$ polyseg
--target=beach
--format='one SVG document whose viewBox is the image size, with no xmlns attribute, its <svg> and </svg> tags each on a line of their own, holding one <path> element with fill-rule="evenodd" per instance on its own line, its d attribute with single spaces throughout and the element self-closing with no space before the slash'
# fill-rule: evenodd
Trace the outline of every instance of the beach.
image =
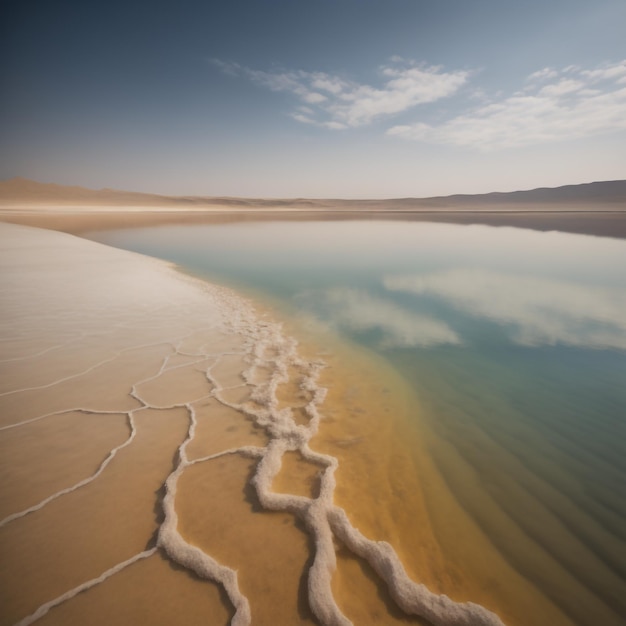
<svg viewBox="0 0 626 626">
<path fill-rule="evenodd" d="M 229 289 L 187 275 L 169 263 L 53 231 L 2 224 L 2 421 L 0 433 L 3 503 L 0 544 L 4 557 L 0 585 L 6 597 L 1 623 L 175 623 L 273 624 L 277 623 L 576 624 L 553 599 L 576 589 L 581 614 L 613 616 L 584 586 L 565 580 L 547 594 L 534 573 L 556 565 L 525 533 L 514 529 L 486 497 L 472 467 L 426 417 L 424 401 L 387 361 L 363 346 L 309 327 L 275 309 L 269 300 L 251 302 Z M 501 541 L 511 537 L 531 569 L 521 572 Z M 467 431 L 468 446 L 478 436 Z"/>
<path fill-rule="evenodd" d="M 350 472 L 360 472 L 359 462 L 337 469 L 355 441 L 354 417 L 362 423 L 358 437 L 366 437 L 368 420 L 359 405 L 376 393 L 360 395 L 356 387 L 339 383 L 331 393 L 351 397 L 352 424 L 330 408 L 327 428 L 316 452 L 312 443 L 319 427 L 326 390 L 318 381 L 325 363 L 300 357 L 294 340 L 283 335 L 279 326 L 231 291 L 186 277 L 164 263 L 55 232 L 2 224 L 2 443 L 3 517 L 0 528 L 3 601 L 2 623 L 120 623 L 184 621 L 218 623 L 348 623 L 339 605 L 373 616 L 392 607 L 390 619 L 404 621 L 404 612 L 430 615 L 431 623 L 447 623 L 449 613 L 498 624 L 497 616 L 474 604 L 457 604 L 410 582 L 396 554 L 388 544 L 372 542 L 353 527 L 339 504 L 354 502 L 359 480 L 350 482 Z M 389 524 L 370 508 L 365 494 L 360 525 L 383 539 Z M 363 595 L 374 576 L 370 567 L 378 571 L 373 589 L 390 589 L 365 601 Z M 339 574 L 334 578 L 335 541 L 340 537 L 343 546 L 339 553 Z M 367 408 L 375 420 L 380 399 Z M 396 592 L 399 581 L 407 594 L 402 600 Z M 375 480 L 366 492 L 386 487 Z M 335 502 L 335 469 L 339 485 Z"/>
</svg>

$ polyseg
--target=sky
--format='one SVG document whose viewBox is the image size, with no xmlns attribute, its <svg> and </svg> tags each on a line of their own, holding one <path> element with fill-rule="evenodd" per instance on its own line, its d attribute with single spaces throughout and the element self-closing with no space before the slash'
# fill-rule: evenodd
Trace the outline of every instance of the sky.
<svg viewBox="0 0 626 626">
<path fill-rule="evenodd" d="M 24 0 L 4 2 L 0 14 L 0 180 L 21 176 L 44 182 L 172 194 L 263 197 L 390 198 L 507 191 L 626 178 L 626 2 L 619 0 L 357 0 L 106 1 Z"/>
</svg>

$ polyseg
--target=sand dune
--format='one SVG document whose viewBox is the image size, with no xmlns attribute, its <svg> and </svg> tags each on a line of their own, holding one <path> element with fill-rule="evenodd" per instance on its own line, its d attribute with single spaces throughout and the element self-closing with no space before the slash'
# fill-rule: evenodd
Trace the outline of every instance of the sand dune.
<svg viewBox="0 0 626 626">
<path fill-rule="evenodd" d="M 611 210 L 626 211 L 626 181 L 609 181 L 505 193 L 495 193 L 422 198 L 372 199 L 273 199 L 200 196 L 170 196 L 109 189 L 94 190 L 81 187 L 42 183 L 22 178 L 15 178 L 0 182 L 0 207 L 41 207 L 45 206 L 88 207 L 139 207 L 191 209 L 202 209 L 215 208 L 241 210 L 295 209 L 313 211 L 321 210 L 358 211 L 463 211 L 492 210 L 496 211 L 567 210 L 604 211 Z"/>
</svg>

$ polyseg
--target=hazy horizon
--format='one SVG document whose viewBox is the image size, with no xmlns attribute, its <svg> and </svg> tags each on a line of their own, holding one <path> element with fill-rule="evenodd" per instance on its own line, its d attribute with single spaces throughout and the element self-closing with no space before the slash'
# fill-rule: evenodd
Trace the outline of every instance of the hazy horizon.
<svg viewBox="0 0 626 626">
<path fill-rule="evenodd" d="M 523 190 L 626 178 L 626 46 L 622 40 L 626 6 L 617 0 L 530 2 L 515 6 L 487 0 L 472 3 L 395 0 L 390 3 L 349 0 L 303 4 L 280 0 L 269 5 L 245 1 L 216 6 L 191 0 L 177 4 L 113 1 L 100 7 L 72 1 L 36 8 L 17 4 L 4 11 L 3 53 L 0 68 L 5 95 L 0 112 L 0 179 L 19 176 L 44 182 L 172 195 L 259 197 L 364 198 L 424 197 Z"/>
<path fill-rule="evenodd" d="M 381 201 L 407 199 L 426 200 L 458 196 L 505 195 L 547 190 L 557 191 L 564 188 L 579 187 L 585 188 L 591 185 L 608 185 L 626 182 L 626 179 L 617 179 L 615 180 L 600 180 L 561 185 L 554 187 L 539 187 L 507 190 L 495 189 L 482 193 L 472 194 L 461 192 L 439 196 L 424 197 L 386 198 L 332 198 L 295 196 L 269 197 L 264 198 L 249 196 L 221 196 L 225 198 L 248 200 L 311 200 L 315 201 L 334 200 L 359 200 L 368 201 L 372 199 Z M 28 186 L 43 187 L 58 187 L 57 192 L 85 191 L 97 193 L 152 195 L 174 198 L 219 198 L 220 196 L 202 195 L 193 195 L 188 193 L 174 194 L 162 194 L 151 190 L 141 191 L 128 188 L 124 189 L 107 187 L 93 187 L 75 184 L 60 184 L 54 181 L 41 181 L 19 176 L 0 180 L 0 184 L 23 184 L 22 191 L 28 193 L 34 191 Z"/>
</svg>

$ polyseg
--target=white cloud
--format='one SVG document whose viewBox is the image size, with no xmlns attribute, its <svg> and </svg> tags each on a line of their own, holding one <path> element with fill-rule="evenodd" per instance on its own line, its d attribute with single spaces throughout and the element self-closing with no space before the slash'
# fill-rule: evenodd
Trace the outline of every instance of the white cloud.
<svg viewBox="0 0 626 626">
<path fill-rule="evenodd" d="M 312 75 L 311 86 L 315 89 L 329 92 L 335 95 L 343 91 L 346 86 L 339 78 L 326 75 L 326 74 L 317 73 Z"/>
<path fill-rule="evenodd" d="M 421 104 L 433 102 L 456 93 L 467 82 L 468 72 L 464 71 L 443 72 L 439 67 L 419 66 L 399 58 L 394 58 L 391 65 L 380 67 L 381 86 L 362 84 L 322 72 L 308 72 L 300 70 L 279 72 L 266 72 L 252 69 L 233 63 L 216 60 L 214 64 L 227 74 L 245 76 L 254 82 L 271 90 L 290 93 L 308 105 L 315 106 L 315 115 L 307 114 L 303 117 L 300 111 L 292 115 L 293 119 L 333 129 L 363 126 L 380 117 L 400 113 Z"/>
<path fill-rule="evenodd" d="M 546 80 L 558 76 L 558 72 L 550 68 L 546 67 L 533 73 L 529 76 L 527 80 L 531 81 L 542 80 Z"/>
<path fill-rule="evenodd" d="M 345 129 L 348 127 L 346 125 L 340 122 L 337 122 L 331 121 L 329 122 L 322 122 L 320 125 L 326 128 L 333 130 L 340 130 Z"/>
<path fill-rule="evenodd" d="M 544 86 L 539 92 L 539 95 L 544 96 L 555 96 L 557 97 L 577 91 L 581 90 L 585 86 L 583 82 L 577 80 L 567 79 L 563 79 L 558 82 Z"/>
<path fill-rule="evenodd" d="M 310 104 L 319 104 L 326 101 L 327 97 L 319 93 L 315 92 L 307 92 L 301 97 L 304 101 Z"/>
<path fill-rule="evenodd" d="M 626 130 L 626 87 L 622 87 L 626 78 L 626 60 L 619 63 L 589 70 L 571 66 L 559 72 L 550 68 L 545 68 L 528 76 L 530 83 L 522 92 L 517 92 L 508 97 L 500 97 L 439 124 L 428 124 L 423 122 L 407 125 L 394 126 L 387 131 L 389 135 L 427 142 L 472 147 L 484 150 L 507 148 L 577 138 L 604 133 Z"/>
<path fill-rule="evenodd" d="M 301 294 L 300 301 L 306 300 L 310 308 L 323 311 L 323 317 L 327 319 L 331 325 L 358 331 L 378 330 L 382 333 L 381 347 L 411 347 L 420 346 L 424 347 L 445 344 L 459 344 L 460 340 L 456 333 L 444 323 L 436 319 L 408 311 L 387 300 L 374 297 L 362 290 L 346 288 L 336 288 L 320 293 Z"/>
<path fill-rule="evenodd" d="M 561 344 L 599 348 L 626 348 L 626 294 L 609 288 L 585 285 L 571 282 L 476 269 L 472 270 L 454 270 L 421 275 L 385 277 L 384 284 L 388 290 L 439 297 L 472 314 L 494 320 L 510 327 L 511 340 L 522 345 L 550 345 Z"/>
<path fill-rule="evenodd" d="M 291 116 L 295 120 L 305 124 L 313 124 L 315 123 L 313 119 L 307 115 L 302 113 L 295 113 L 295 112 L 291 114 Z"/>
<path fill-rule="evenodd" d="M 593 70 L 589 70 L 581 71 L 582 75 L 592 80 L 604 80 L 619 79 L 626 76 L 626 60 L 620 63 Z"/>
</svg>

